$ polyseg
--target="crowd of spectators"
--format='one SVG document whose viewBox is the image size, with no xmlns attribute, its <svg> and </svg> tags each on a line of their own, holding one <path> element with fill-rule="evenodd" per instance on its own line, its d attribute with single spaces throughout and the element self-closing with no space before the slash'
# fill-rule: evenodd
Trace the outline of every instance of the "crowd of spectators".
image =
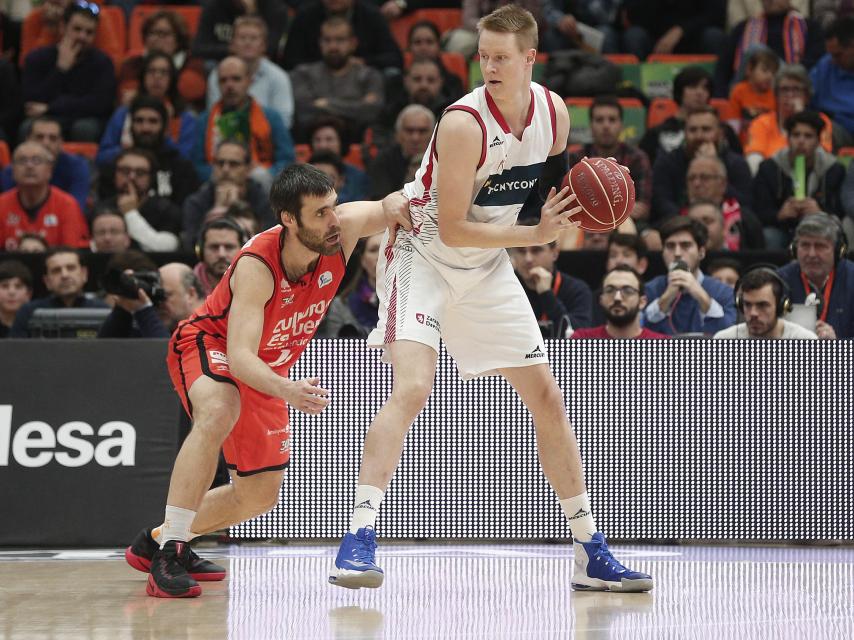
<svg viewBox="0 0 854 640">
<path fill-rule="evenodd" d="M 10 150 L 8 165 L 0 168 L 0 258 L 0 336 L 27 337 L 29 316 L 38 308 L 112 308 L 100 336 L 163 336 L 216 285 L 245 239 L 277 222 L 266 198 L 275 175 L 298 158 L 329 174 L 342 202 L 384 196 L 414 178 L 441 112 L 469 89 L 457 63 L 476 55 L 476 19 L 504 3 L 500 0 L 344 0 L 204 0 L 195 25 L 187 22 L 184 6 L 158 5 L 134 21 L 136 0 L 114 2 L 136 33 L 137 49 L 129 49 L 105 18 L 107 4 L 78 0 L 46 0 L 39 5 L 0 14 L 0 141 Z M 854 266 L 845 253 L 854 236 L 854 165 L 843 162 L 846 148 L 854 145 L 854 4 L 811 0 L 516 0 L 535 15 L 540 29 L 540 48 L 546 55 L 573 49 L 589 55 L 713 54 L 714 67 L 688 64 L 675 75 L 671 88 L 676 110 L 633 144 L 627 141 L 623 96 L 650 100 L 635 87 L 617 86 L 593 98 L 588 110 L 590 142 L 568 148 L 571 165 L 586 156 L 613 157 L 632 171 L 637 197 L 630 218 L 612 235 L 571 231 L 551 245 L 510 249 L 510 257 L 545 334 L 557 337 L 658 338 L 684 334 L 724 337 L 854 338 Z M 363 240 L 347 286 L 338 294 L 319 336 L 365 336 L 377 321 L 375 273 L 381 237 Z M 154 299 L 141 288 L 134 299 L 104 293 L 97 281 L 88 284 L 87 253 L 110 254 L 110 270 L 154 274 L 166 296 Z M 601 250 L 605 276 L 602 282 L 557 268 L 562 250 Z M 750 269 L 749 251 L 792 257 L 782 268 Z M 461 9 L 457 25 L 438 25 L 414 12 L 423 9 Z M 13 253 L 44 253 L 42 283 Z M 782 318 L 792 305 L 805 310 L 811 333 Z M 660 254 L 666 273 L 648 279 L 648 257 Z M 535 224 L 539 206 L 532 195 L 519 224 Z M 396 27 L 412 15 L 404 42 Z"/>
</svg>

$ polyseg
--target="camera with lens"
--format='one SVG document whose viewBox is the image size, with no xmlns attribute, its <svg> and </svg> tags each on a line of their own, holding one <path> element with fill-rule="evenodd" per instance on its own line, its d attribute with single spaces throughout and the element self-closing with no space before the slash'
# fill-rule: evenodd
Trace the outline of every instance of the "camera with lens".
<svg viewBox="0 0 854 640">
<path fill-rule="evenodd" d="M 138 290 L 142 289 L 148 296 L 154 306 L 158 306 L 166 300 L 166 292 L 162 285 L 159 273 L 155 271 L 137 271 L 129 274 L 117 269 L 111 269 L 102 277 L 102 286 L 107 293 L 134 300 L 138 298 Z"/>
</svg>

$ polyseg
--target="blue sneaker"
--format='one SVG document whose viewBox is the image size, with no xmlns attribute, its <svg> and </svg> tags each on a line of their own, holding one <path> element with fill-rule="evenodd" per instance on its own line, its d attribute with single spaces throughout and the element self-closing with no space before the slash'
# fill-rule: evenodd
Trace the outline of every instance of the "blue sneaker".
<svg viewBox="0 0 854 640">
<path fill-rule="evenodd" d="M 342 540 L 335 562 L 335 567 L 328 579 L 331 584 L 352 589 L 358 589 L 362 587 L 375 588 L 381 586 L 384 578 L 383 570 L 375 564 L 375 554 L 377 546 L 375 539 L 376 535 L 373 527 L 365 527 L 358 530 L 356 534 L 348 532 Z"/>
<path fill-rule="evenodd" d="M 653 589 L 653 580 L 649 575 L 628 569 L 613 557 L 601 532 L 596 532 L 590 542 L 581 542 L 574 540 L 573 548 L 574 554 L 574 568 L 572 580 L 572 588 L 576 590 L 591 591 L 644 592 Z"/>
</svg>

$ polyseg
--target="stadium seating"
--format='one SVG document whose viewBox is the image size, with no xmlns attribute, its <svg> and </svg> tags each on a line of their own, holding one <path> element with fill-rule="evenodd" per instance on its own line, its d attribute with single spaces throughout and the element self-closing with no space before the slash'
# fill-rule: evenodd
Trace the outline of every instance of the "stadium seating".
<svg viewBox="0 0 854 640">
<path fill-rule="evenodd" d="M 63 142 L 63 151 L 70 154 L 83 156 L 93 161 L 94 161 L 98 150 L 98 144 L 89 142 Z"/>
<path fill-rule="evenodd" d="M 401 49 L 406 51 L 409 31 L 412 25 L 417 22 L 427 20 L 435 23 L 441 35 L 454 28 L 461 26 L 462 22 L 462 9 L 420 9 L 394 20 L 389 24 L 393 36 Z"/>
<path fill-rule="evenodd" d="M 460 53 L 446 52 L 441 52 L 441 59 L 442 63 L 449 72 L 459 77 L 462 81 L 464 87 L 468 87 L 468 66 L 464 57 Z M 412 54 L 406 50 L 404 53 L 404 67 L 408 68 L 412 61 Z"/>
<path fill-rule="evenodd" d="M 181 16 L 187 24 L 191 41 L 195 37 L 198 27 L 202 10 L 202 6 L 182 5 L 156 5 L 136 5 L 132 11 L 128 33 L 128 49 L 139 49 L 143 48 L 142 26 L 148 16 L 158 11 L 165 10 L 172 11 Z"/>
</svg>

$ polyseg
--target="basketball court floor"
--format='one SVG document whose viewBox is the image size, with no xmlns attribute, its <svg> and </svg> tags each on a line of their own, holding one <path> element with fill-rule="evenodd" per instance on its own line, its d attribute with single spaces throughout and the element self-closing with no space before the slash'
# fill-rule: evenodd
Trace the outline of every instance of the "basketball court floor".
<svg viewBox="0 0 854 640">
<path fill-rule="evenodd" d="M 92 638 L 108 640 L 178 638 L 203 639 L 223 638 L 252 640 L 269 638 L 344 639 L 484 638 L 669 639 L 854 639 L 854 547 L 783 547 L 615 546 L 616 556 L 634 568 L 651 573 L 658 580 L 654 591 L 647 594 L 584 593 L 570 591 L 571 550 L 565 545 L 525 544 L 383 544 L 379 556 L 388 578 L 379 590 L 350 591 L 327 585 L 326 576 L 336 551 L 332 544 L 246 544 L 197 547 L 201 554 L 224 561 L 231 574 L 223 583 L 203 583 L 203 597 L 190 600 L 161 600 L 145 596 L 145 575 L 128 568 L 120 550 L 0 551 L 0 639 Z"/>
</svg>

